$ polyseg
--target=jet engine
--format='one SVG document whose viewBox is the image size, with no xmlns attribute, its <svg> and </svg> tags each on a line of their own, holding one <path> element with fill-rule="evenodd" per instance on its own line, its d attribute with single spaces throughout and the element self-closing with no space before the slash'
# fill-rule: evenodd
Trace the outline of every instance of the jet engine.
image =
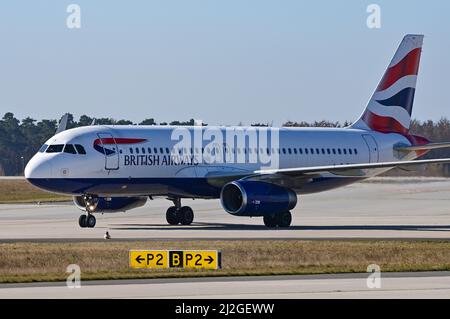
<svg viewBox="0 0 450 319">
<path fill-rule="evenodd" d="M 243 180 L 239 180 L 228 183 L 223 186 L 220 197 L 222 206 L 228 213 L 238 216 L 262 216 L 271 215 L 291 210 L 297 205 L 297 196 L 295 192 L 290 189 L 286 188 L 270 183 L 257 181 Z"/>
</svg>

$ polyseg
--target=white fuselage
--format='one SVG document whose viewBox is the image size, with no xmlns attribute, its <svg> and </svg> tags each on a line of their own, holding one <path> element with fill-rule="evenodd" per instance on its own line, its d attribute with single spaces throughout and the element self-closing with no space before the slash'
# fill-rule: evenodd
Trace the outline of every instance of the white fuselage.
<svg viewBox="0 0 450 319">
<path fill-rule="evenodd" d="M 62 151 L 37 153 L 28 164 L 26 170 L 27 179 L 38 186 L 51 191 L 76 195 L 96 191 L 102 195 L 163 195 L 173 184 L 183 180 L 192 183 L 199 181 L 208 183 L 208 179 L 216 177 L 215 181 L 209 183 L 214 189 L 222 186 L 216 182 L 219 176 L 249 176 L 256 170 L 267 168 L 287 168 L 394 161 L 399 159 L 393 149 L 394 145 L 411 145 L 407 138 L 399 134 L 385 134 L 367 130 L 331 128 L 284 128 L 278 129 L 249 127 L 185 127 L 163 126 L 91 126 L 67 130 L 54 136 L 47 141 L 45 145 L 81 145 L 87 154 L 69 153 Z M 184 188 L 181 195 L 195 197 L 217 197 L 217 190 L 204 189 L 197 191 L 194 184 L 191 192 Z M 327 183 L 327 187 L 311 188 L 299 187 L 295 190 L 299 193 L 315 192 L 332 188 Z M 365 178 L 379 174 L 390 168 L 366 171 L 357 178 Z M 332 174 L 322 174 L 319 178 L 341 178 Z M 99 183 L 112 186 L 96 188 Z M 405 159 L 412 159 L 415 153 L 410 153 Z M 345 177 L 349 181 L 343 184 L 351 183 L 352 178 Z"/>
</svg>

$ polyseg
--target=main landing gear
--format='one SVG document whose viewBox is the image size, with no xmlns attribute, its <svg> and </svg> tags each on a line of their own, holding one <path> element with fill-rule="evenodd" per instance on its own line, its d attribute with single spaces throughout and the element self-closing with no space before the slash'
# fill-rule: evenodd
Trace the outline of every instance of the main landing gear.
<svg viewBox="0 0 450 319">
<path fill-rule="evenodd" d="M 291 225 L 292 219 L 292 215 L 290 211 L 287 211 L 283 212 L 271 215 L 267 215 L 263 217 L 264 225 L 270 228 L 279 227 L 284 227 L 282 228 L 288 227 Z"/>
<path fill-rule="evenodd" d="M 96 219 L 94 215 L 93 214 L 97 208 L 98 200 L 96 197 L 85 195 L 83 198 L 84 202 L 86 206 L 86 214 L 81 215 L 79 218 L 79 226 L 83 228 L 94 228 L 96 224 Z"/>
<path fill-rule="evenodd" d="M 174 206 L 169 207 L 166 213 L 166 218 L 167 222 L 171 225 L 176 225 L 180 224 L 185 225 L 189 225 L 193 222 L 194 216 L 193 210 L 188 206 L 181 206 L 181 199 L 179 198 L 170 199 L 174 202 Z"/>
</svg>

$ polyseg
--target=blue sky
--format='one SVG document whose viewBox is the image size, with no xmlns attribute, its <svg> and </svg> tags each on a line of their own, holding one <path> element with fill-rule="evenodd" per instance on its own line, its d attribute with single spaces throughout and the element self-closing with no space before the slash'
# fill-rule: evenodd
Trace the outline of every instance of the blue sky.
<svg viewBox="0 0 450 319">
<path fill-rule="evenodd" d="M 83 114 L 99 117 L 125 118 L 135 121 L 151 117 L 161 121 L 196 118 L 211 124 L 227 124 L 267 122 L 279 125 L 288 120 L 354 120 L 360 115 L 404 34 L 409 33 L 424 33 L 425 38 L 413 116 L 421 120 L 450 117 L 449 75 L 450 71 L 450 1 L 281 1 L 243 0 L 211 1 L 204 0 L 138 1 L 47 0 L 33 1 L 3 1 L 0 5 L 0 114 L 10 110 L 20 118 L 28 116 L 38 119 L 59 117 L 67 111 L 78 117 Z M 81 6 L 81 29 L 73 30 L 66 28 L 66 8 L 71 2 Z M 371 2 L 381 6 L 381 29 L 368 29 L 366 8 Z"/>
</svg>

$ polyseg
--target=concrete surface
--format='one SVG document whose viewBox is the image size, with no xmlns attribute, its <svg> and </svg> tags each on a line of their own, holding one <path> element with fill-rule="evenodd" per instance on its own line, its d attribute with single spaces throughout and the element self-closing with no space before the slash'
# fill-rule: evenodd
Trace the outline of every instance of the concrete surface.
<svg viewBox="0 0 450 319">
<path fill-rule="evenodd" d="M 82 213 L 71 203 L 45 205 L 27 204 L 13 205 L 5 204 L 0 206 L 0 241 L 27 239 L 56 240 L 69 239 L 74 240 L 103 239 L 104 232 L 108 229 L 113 239 L 226 239 L 277 238 L 281 239 L 306 238 L 316 239 L 329 238 L 401 238 L 450 239 L 450 180 L 430 178 L 379 178 L 370 183 L 360 183 L 327 192 L 299 197 L 299 203 L 293 211 L 293 223 L 289 229 L 267 229 L 260 218 L 236 217 L 228 214 L 222 209 L 218 200 L 184 200 L 182 204 L 191 206 L 195 213 L 194 223 L 189 226 L 168 226 L 165 220 L 165 211 L 172 203 L 164 199 L 151 200 L 143 207 L 123 213 L 97 215 L 97 226 L 93 229 L 81 229 L 78 225 L 78 216 Z"/>
<path fill-rule="evenodd" d="M 436 273 L 391 273 L 381 274 L 381 288 L 367 288 L 367 274 L 291 276 L 204 278 L 168 279 L 144 280 L 102 281 L 81 283 L 81 288 L 67 288 L 64 283 L 10 284 L 0 285 L 0 298 L 182 298 L 208 298 L 219 299 L 242 298 L 248 299 L 255 298 L 269 299 L 282 298 L 405 298 L 450 298 L 450 272 L 440 272 Z"/>
</svg>

